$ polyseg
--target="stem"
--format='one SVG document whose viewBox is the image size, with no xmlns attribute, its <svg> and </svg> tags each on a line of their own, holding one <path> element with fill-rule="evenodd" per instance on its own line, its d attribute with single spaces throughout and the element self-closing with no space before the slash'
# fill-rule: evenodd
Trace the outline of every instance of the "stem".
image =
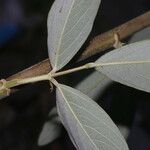
<svg viewBox="0 0 150 150">
<path fill-rule="evenodd" d="M 6 82 L 6 88 L 10 88 L 25 84 L 37 82 L 41 81 L 50 80 L 53 78 L 61 76 L 75 72 L 81 71 L 82 70 L 89 69 L 93 68 L 106 66 L 117 65 L 122 65 L 133 64 L 137 64 L 150 63 L 150 61 L 148 60 L 146 61 L 131 61 L 117 62 L 101 63 L 93 63 L 95 62 L 88 63 L 82 66 L 71 69 L 65 70 L 66 71 L 57 72 L 52 74 L 48 73 L 48 74 L 35 77 L 30 78 L 22 79 L 7 81 Z"/>
<path fill-rule="evenodd" d="M 6 88 L 11 88 L 21 85 L 37 82 L 41 81 L 50 80 L 53 78 L 61 76 L 75 72 L 76 72 L 87 69 L 99 67 L 114 65 L 122 65 L 133 64 L 137 64 L 150 63 L 150 61 L 148 60 L 146 61 L 131 61 L 117 62 L 101 63 L 88 63 L 82 66 L 67 70 L 59 72 L 58 72 L 51 74 L 50 73 L 43 75 L 35 77 L 30 78 L 22 79 L 7 81 L 6 80 L 5 87 Z"/>
<path fill-rule="evenodd" d="M 49 75 L 47 74 L 45 75 L 43 75 L 35 77 L 23 79 L 20 79 L 18 82 L 19 85 L 31 83 L 42 81 L 49 80 Z"/>
<path fill-rule="evenodd" d="M 95 63 L 89 63 L 87 64 L 86 64 L 82 66 L 75 68 L 63 71 L 59 72 L 56 73 L 52 75 L 53 78 L 56 77 L 68 74 L 82 70 L 87 69 L 93 68 Z"/>
<path fill-rule="evenodd" d="M 41 81 L 50 80 L 51 78 L 50 74 L 45 74 L 47 75 L 43 75 L 30 78 L 20 79 L 12 80 L 8 81 L 4 80 L 0 80 L 0 99 L 3 97 L 8 96 L 11 92 L 11 90 L 10 89 L 15 87 L 21 85 L 32 83 Z"/>
<path fill-rule="evenodd" d="M 0 85 L 0 96 L 2 96 L 9 95 L 10 91 L 10 88 L 16 87 L 17 86 L 26 84 L 31 83 L 42 81 L 48 80 L 52 82 L 52 83 L 56 85 L 57 81 L 53 78 L 60 76 L 68 74 L 79 71 L 87 69 L 101 67 L 105 66 L 118 65 L 136 64 L 150 63 L 150 61 L 148 60 L 144 61 L 131 61 L 117 62 L 101 63 L 88 63 L 82 66 L 67 70 L 59 72 L 53 73 L 50 72 L 50 73 L 43 75 L 35 77 L 23 79 L 11 80 L 12 81 L 1 80 Z"/>
<path fill-rule="evenodd" d="M 114 34 L 118 35 L 120 41 L 121 41 L 126 38 L 132 35 L 138 31 L 146 27 L 150 26 L 150 11 L 149 11 L 145 13 L 144 14 L 137 17 L 128 21 L 125 23 L 109 31 L 99 35 L 94 38 L 90 43 L 90 44 L 81 55 L 81 56 L 78 61 L 84 60 L 85 59 L 96 54 L 105 50 L 109 48 L 114 47 L 115 41 Z"/>
<path fill-rule="evenodd" d="M 148 60 L 146 61 L 131 61 L 117 62 L 102 63 L 88 63 L 82 66 L 75 68 L 64 71 L 58 72 L 54 74 L 51 76 L 52 78 L 68 74 L 79 71 L 87 69 L 95 68 L 100 67 L 107 66 L 118 65 L 122 65 L 137 64 L 150 63 L 150 61 Z"/>
<path fill-rule="evenodd" d="M 50 79 L 49 74 L 45 74 L 47 75 L 43 75 L 35 77 L 30 78 L 20 79 L 8 81 L 6 81 L 5 88 L 9 88 L 9 89 L 17 86 L 31 83 L 42 81 L 49 80 Z"/>
</svg>

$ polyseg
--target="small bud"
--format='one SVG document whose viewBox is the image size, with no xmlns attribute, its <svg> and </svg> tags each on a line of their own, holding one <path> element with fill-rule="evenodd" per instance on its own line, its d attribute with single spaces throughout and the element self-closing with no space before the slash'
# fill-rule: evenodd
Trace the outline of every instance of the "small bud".
<svg viewBox="0 0 150 150">
<path fill-rule="evenodd" d="M 1 79 L 0 82 L 0 90 L 3 89 L 5 89 L 6 81 L 7 80 Z"/>
<path fill-rule="evenodd" d="M 113 46 L 115 48 L 120 48 L 125 44 L 121 42 L 118 34 L 116 32 L 114 35 L 115 42 Z"/>
<path fill-rule="evenodd" d="M 2 99 L 10 95 L 11 91 L 11 90 L 6 87 L 6 80 L 2 79 L 1 81 L 0 79 L 0 99 Z"/>
</svg>

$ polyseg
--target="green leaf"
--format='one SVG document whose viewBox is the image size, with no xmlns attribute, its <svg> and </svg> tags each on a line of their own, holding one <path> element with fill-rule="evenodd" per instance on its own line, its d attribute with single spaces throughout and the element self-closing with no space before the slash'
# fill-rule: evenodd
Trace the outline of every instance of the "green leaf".
<svg viewBox="0 0 150 150">
<path fill-rule="evenodd" d="M 100 150 L 128 150 L 128 147 L 123 137 L 118 129 L 111 119 L 105 112 L 102 108 L 97 105 L 94 101 L 79 91 L 67 86 L 60 84 L 57 85 L 57 106 L 59 115 L 61 120 L 68 132 L 76 148 L 80 150 Z"/>
<path fill-rule="evenodd" d="M 38 140 L 38 145 L 41 146 L 46 145 L 52 142 L 60 136 L 61 132 L 61 125 L 59 119 L 59 117 L 57 113 L 56 107 L 49 113 L 49 117 L 50 119 L 44 123 L 43 127 Z"/>
<path fill-rule="evenodd" d="M 97 13 L 100 3 L 101 0 L 55 0 L 55 1 L 52 7 L 48 16 L 48 49 L 49 55 L 53 69 L 56 71 L 60 69 L 67 64 L 78 51 L 81 47 L 87 38 L 89 34 L 91 31 L 95 17 Z"/>
<path fill-rule="evenodd" d="M 148 92 L 150 92 L 150 40 L 146 40 L 144 41 L 138 42 L 121 47 L 123 48 L 117 49 L 106 54 L 100 58 L 96 61 L 96 64 L 101 66 L 102 67 L 97 67 L 97 70 L 108 76 L 109 78 L 113 80 L 134 88 Z"/>
</svg>

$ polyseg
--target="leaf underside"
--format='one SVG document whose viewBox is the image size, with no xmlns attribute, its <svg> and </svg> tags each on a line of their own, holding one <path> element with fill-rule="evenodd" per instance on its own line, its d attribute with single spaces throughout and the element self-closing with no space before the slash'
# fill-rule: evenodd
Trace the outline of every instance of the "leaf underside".
<svg viewBox="0 0 150 150">
<path fill-rule="evenodd" d="M 137 42 L 143 40 L 150 39 L 150 26 L 146 28 L 145 28 L 142 30 L 134 34 L 129 41 L 129 43 Z"/>
<path fill-rule="evenodd" d="M 121 47 L 123 48 L 117 49 L 106 54 L 100 58 L 96 61 L 97 64 L 110 63 L 114 63 L 114 66 L 113 64 L 100 67 L 97 68 L 97 70 L 108 76 L 111 79 L 117 82 L 119 82 L 128 86 L 130 86 L 134 88 L 148 92 L 150 92 L 150 40 L 146 40 L 144 41 L 138 42 Z M 115 63 L 116 61 L 117 63 L 116 65 Z M 125 63 L 125 64 L 122 63 L 126 62 Z"/>
<path fill-rule="evenodd" d="M 89 34 L 91 31 L 95 17 L 97 13 L 101 0 L 55 0 L 55 1 L 52 7 L 48 16 L 48 49 L 49 55 L 53 69 L 56 71 L 60 69 L 68 63 L 81 47 L 87 38 Z"/>
<path fill-rule="evenodd" d="M 107 86 L 113 81 L 108 78 L 108 77 L 101 73 L 95 70 L 95 71 L 90 74 L 80 81 L 75 87 L 75 88 L 88 96 L 94 100 L 96 100 L 103 92 L 106 87 Z M 80 73 L 81 75 L 79 76 L 82 76 L 82 73 Z"/>
<path fill-rule="evenodd" d="M 104 111 L 101 107 L 100 107 L 91 99 L 82 93 L 70 87 L 61 84 L 57 84 L 57 106 L 59 115 L 61 120 L 63 124 L 67 130 L 72 141 L 77 149 L 82 150 L 128 150 L 128 147 L 124 139 L 120 133 L 118 129 L 110 118 Z"/>
<path fill-rule="evenodd" d="M 8 96 L 0 96 L 0 100 L 6 98 Z"/>
<path fill-rule="evenodd" d="M 48 122 L 45 122 L 41 132 L 38 140 L 38 144 L 39 146 L 46 145 L 52 142 L 60 136 L 61 132 L 61 128 L 60 124 L 55 123 L 57 122 L 50 121 L 46 121 Z"/>
<path fill-rule="evenodd" d="M 54 109 L 51 110 L 49 114 L 49 118 L 50 118 L 49 120 L 45 122 L 42 128 L 42 130 L 38 139 L 38 145 L 41 146 L 46 145 L 52 142 L 60 136 L 62 127 L 61 126 L 60 122 L 59 124 L 59 119 L 56 108 L 55 106 Z"/>
</svg>

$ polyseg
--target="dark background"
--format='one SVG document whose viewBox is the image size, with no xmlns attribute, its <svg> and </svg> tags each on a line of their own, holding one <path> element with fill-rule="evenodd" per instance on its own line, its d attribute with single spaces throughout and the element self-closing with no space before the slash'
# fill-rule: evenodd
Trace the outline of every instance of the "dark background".
<svg viewBox="0 0 150 150">
<path fill-rule="evenodd" d="M 5 78 L 34 64 L 48 57 L 47 50 L 47 24 L 46 26 L 47 15 L 53 0 L 0 0 L 0 78 Z M 47 146 L 41 147 L 37 146 L 37 139 L 49 111 L 55 104 L 55 93 L 50 93 L 49 84 L 45 83 L 38 83 L 36 84 L 22 87 L 20 91 L 1 101 L 0 104 L 0 150 L 45 150 L 52 149 L 59 150 L 74 149 L 65 131 L 60 138 Z M 115 122 L 127 126 L 130 131 L 127 141 L 131 150 L 150 150 L 150 94 L 143 92 L 115 83 L 111 84 L 106 90 L 101 97 L 106 100 L 100 105 L 105 109 Z M 89 39 L 97 35 L 121 24 L 133 18 L 142 14 L 150 9 L 150 0 L 102 0 L 101 6 L 96 19 L 95 24 Z"/>
</svg>

